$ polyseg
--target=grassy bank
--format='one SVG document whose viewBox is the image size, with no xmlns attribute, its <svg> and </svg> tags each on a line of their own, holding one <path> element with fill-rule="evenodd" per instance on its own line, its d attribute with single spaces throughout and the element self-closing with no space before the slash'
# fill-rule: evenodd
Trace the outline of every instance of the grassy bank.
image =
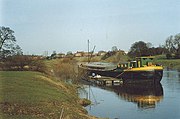
<svg viewBox="0 0 180 119">
<path fill-rule="evenodd" d="M 62 113 L 63 119 L 84 119 L 93 118 L 88 116 L 87 117 L 87 112 L 82 107 L 79 102 L 81 102 L 79 98 L 78 97 L 75 87 L 69 84 L 66 84 L 62 82 L 54 80 L 41 73 L 35 72 L 19 72 L 5 71 L 1 71 L 0 74 L 0 103 L 1 107 L 0 113 L 1 117 L 0 118 L 7 119 L 15 118 L 20 119 L 28 118 L 32 119 L 39 118 L 60 118 L 60 117 Z"/>
<path fill-rule="evenodd" d="M 164 55 L 157 55 L 159 56 L 155 56 L 155 63 L 157 63 L 163 65 L 166 69 L 167 67 L 170 68 L 180 70 L 180 59 L 166 59 L 166 56 Z"/>
<path fill-rule="evenodd" d="M 154 62 L 156 63 L 161 64 L 165 67 L 171 68 L 174 69 L 180 70 L 180 59 L 169 59 L 171 60 L 163 59 L 159 59 Z"/>
</svg>

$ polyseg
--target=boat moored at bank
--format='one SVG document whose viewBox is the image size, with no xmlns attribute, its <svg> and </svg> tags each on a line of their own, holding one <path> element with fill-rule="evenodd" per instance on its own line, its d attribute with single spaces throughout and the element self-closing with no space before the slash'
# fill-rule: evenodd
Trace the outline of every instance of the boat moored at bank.
<svg viewBox="0 0 180 119">
<path fill-rule="evenodd" d="M 153 61 L 154 57 L 150 56 L 148 57 L 138 57 L 134 60 L 129 62 L 120 63 L 116 64 L 110 63 L 94 62 L 86 63 L 82 63 L 79 67 L 80 72 L 83 72 L 82 75 L 90 76 L 94 76 L 98 75 L 111 77 L 116 78 L 123 80 L 124 83 L 131 83 L 150 82 L 155 82 L 153 83 L 159 82 L 161 81 L 163 74 L 163 68 L 161 65 L 153 64 Z"/>
</svg>

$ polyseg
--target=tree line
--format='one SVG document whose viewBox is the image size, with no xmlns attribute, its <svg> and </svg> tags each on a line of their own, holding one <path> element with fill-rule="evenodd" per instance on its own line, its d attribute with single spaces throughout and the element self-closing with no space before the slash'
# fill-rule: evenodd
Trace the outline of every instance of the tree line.
<svg viewBox="0 0 180 119">
<path fill-rule="evenodd" d="M 129 56 L 132 57 L 149 56 L 160 55 L 165 54 L 167 58 L 167 59 L 171 59 L 174 58 L 179 59 L 180 57 L 180 33 L 178 34 L 169 36 L 165 41 L 164 45 L 156 47 L 153 47 L 151 43 L 145 43 L 144 41 L 140 41 L 133 43 L 128 53 Z"/>
</svg>

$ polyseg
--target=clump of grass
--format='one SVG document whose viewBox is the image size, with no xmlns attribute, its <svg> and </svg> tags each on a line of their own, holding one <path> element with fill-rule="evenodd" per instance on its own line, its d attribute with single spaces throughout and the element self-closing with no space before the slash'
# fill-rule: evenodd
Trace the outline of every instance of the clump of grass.
<svg viewBox="0 0 180 119">
<path fill-rule="evenodd" d="M 76 60 L 74 60 L 71 58 L 60 58 L 62 59 L 57 59 L 49 60 L 45 61 L 46 66 L 47 68 L 47 72 L 46 70 L 47 74 L 48 74 L 52 76 L 55 76 L 57 79 L 63 81 L 61 80 L 66 81 L 70 81 L 74 83 L 77 83 L 78 70 L 78 66 L 76 62 Z"/>
<path fill-rule="evenodd" d="M 83 106 L 85 107 L 91 104 L 91 101 L 87 99 L 83 98 L 81 99 L 80 99 L 79 103 Z"/>
<path fill-rule="evenodd" d="M 53 64 L 52 63 L 53 67 L 52 69 L 54 74 L 58 79 L 66 81 L 70 80 L 71 81 L 74 83 L 76 83 L 78 79 L 77 80 L 78 71 L 78 67 L 75 61 L 67 58 L 62 58 L 64 59 L 58 60 Z"/>
</svg>

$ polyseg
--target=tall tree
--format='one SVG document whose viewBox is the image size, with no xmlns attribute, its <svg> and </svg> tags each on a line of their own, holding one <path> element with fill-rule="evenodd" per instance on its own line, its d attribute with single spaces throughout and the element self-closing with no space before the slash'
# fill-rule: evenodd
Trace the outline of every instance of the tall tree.
<svg viewBox="0 0 180 119">
<path fill-rule="evenodd" d="M 22 51 L 20 47 L 16 44 L 16 40 L 14 35 L 14 31 L 9 28 L 10 27 L 6 27 L 2 26 L 1 28 L 0 26 L 0 59 L 5 58 L 5 57 L 14 55 L 18 54 L 22 54 Z"/>
<path fill-rule="evenodd" d="M 172 35 L 167 38 L 165 42 L 165 46 L 167 50 L 168 48 L 169 53 L 167 54 L 173 55 L 171 54 L 175 54 L 175 58 L 180 58 L 180 33 L 178 34 L 177 34 L 174 36 L 172 36 Z"/>
<path fill-rule="evenodd" d="M 114 52 L 118 51 L 118 50 L 117 46 L 113 46 L 112 49 L 112 51 L 116 51 Z"/>
<path fill-rule="evenodd" d="M 53 51 L 52 55 L 51 53 L 51 58 L 54 59 L 55 59 L 57 54 L 56 51 Z"/>
<path fill-rule="evenodd" d="M 165 42 L 165 46 L 167 50 L 171 53 L 174 53 L 175 52 L 174 41 L 174 37 L 172 35 L 168 37 Z"/>
<path fill-rule="evenodd" d="M 4 49 L 2 48 L 5 47 L 3 48 L 8 48 L 12 46 L 12 43 L 13 45 L 16 41 L 14 34 L 14 31 L 12 30 L 8 27 L 2 27 L 4 26 L 0 27 L 0 50 Z"/>
<path fill-rule="evenodd" d="M 133 43 L 131 47 L 129 52 L 128 53 L 129 56 L 134 57 L 145 56 L 149 55 L 148 52 L 147 52 L 149 48 L 148 47 L 146 43 L 142 41 L 138 41 L 138 42 Z"/>
<path fill-rule="evenodd" d="M 174 46 L 177 51 L 180 47 L 180 32 L 178 35 L 177 33 L 174 37 Z"/>
<path fill-rule="evenodd" d="M 176 46 L 174 46 L 176 50 L 175 56 L 176 58 L 180 58 L 180 33 L 176 35 L 175 34 L 174 41 L 174 45 Z"/>
</svg>

